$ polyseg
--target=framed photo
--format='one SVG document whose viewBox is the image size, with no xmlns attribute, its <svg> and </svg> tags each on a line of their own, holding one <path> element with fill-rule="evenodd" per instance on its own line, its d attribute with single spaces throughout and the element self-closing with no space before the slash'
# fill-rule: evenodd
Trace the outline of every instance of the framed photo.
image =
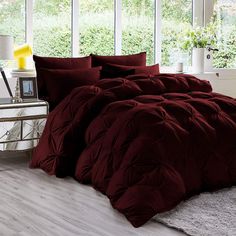
<svg viewBox="0 0 236 236">
<path fill-rule="evenodd" d="M 19 80 L 20 94 L 22 99 L 37 99 L 38 96 L 37 93 L 36 78 L 34 77 L 20 77 Z"/>
</svg>

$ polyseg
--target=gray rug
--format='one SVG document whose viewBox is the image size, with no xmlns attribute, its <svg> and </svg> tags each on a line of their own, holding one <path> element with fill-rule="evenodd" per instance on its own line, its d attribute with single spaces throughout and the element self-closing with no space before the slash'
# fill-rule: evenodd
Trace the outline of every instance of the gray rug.
<svg viewBox="0 0 236 236">
<path fill-rule="evenodd" d="M 212 193 L 204 193 L 198 196 L 192 198 L 184 202 L 179 205 L 173 210 L 169 212 L 156 215 L 154 219 L 164 224 L 178 229 L 192 236 L 236 236 L 236 187 L 232 188 L 226 189 Z"/>
</svg>

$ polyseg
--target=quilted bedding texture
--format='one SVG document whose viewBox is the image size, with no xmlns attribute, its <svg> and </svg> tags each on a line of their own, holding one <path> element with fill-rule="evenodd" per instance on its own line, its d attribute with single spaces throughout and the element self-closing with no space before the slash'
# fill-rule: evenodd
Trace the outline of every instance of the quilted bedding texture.
<svg viewBox="0 0 236 236">
<path fill-rule="evenodd" d="M 75 177 L 81 183 L 90 184 L 95 188 L 108 196 L 113 207 L 126 216 L 133 226 L 138 227 L 145 223 L 156 214 L 171 209 L 183 200 L 202 191 L 212 191 L 223 187 L 235 185 L 236 181 L 236 100 L 226 96 L 211 92 L 211 86 L 207 81 L 203 81 L 189 75 L 179 75 L 161 74 L 151 79 L 144 79 L 134 78 L 129 80 L 120 78 L 114 79 L 104 79 L 91 86 L 76 88 L 50 113 L 42 136 L 35 150 L 30 164 L 30 168 L 41 168 L 49 174 L 64 177 L 68 175 Z"/>
</svg>

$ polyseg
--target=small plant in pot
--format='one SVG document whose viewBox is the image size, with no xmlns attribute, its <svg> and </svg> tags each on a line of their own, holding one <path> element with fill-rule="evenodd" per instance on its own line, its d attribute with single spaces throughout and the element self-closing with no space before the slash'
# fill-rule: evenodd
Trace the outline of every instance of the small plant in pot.
<svg viewBox="0 0 236 236">
<path fill-rule="evenodd" d="M 185 32 L 185 36 L 183 41 L 182 48 L 187 51 L 192 50 L 192 64 L 193 72 L 196 73 L 200 73 L 204 72 L 204 58 L 205 48 L 210 45 L 213 46 L 215 45 L 216 41 L 215 28 L 215 24 L 211 23 L 210 23 L 205 27 L 195 27 Z"/>
</svg>

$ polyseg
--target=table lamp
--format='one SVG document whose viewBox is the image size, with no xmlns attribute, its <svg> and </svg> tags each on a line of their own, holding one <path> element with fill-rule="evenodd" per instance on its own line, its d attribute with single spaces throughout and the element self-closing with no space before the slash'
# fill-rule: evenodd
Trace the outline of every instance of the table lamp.
<svg viewBox="0 0 236 236">
<path fill-rule="evenodd" d="M 32 55 L 32 50 L 30 46 L 31 45 L 25 44 L 24 45 L 17 47 L 14 51 L 14 57 L 17 61 L 17 65 L 18 69 L 16 70 L 20 71 L 24 71 L 28 70 L 26 68 L 26 59 L 27 57 Z"/>
<path fill-rule="evenodd" d="M 13 59 L 13 41 L 14 41 L 12 36 L 6 35 L 0 35 L 0 60 L 9 60 Z M 9 85 L 4 71 L 0 62 L 0 71 L 5 84 L 7 88 L 8 92 L 11 97 L 13 97 L 11 90 Z"/>
</svg>

